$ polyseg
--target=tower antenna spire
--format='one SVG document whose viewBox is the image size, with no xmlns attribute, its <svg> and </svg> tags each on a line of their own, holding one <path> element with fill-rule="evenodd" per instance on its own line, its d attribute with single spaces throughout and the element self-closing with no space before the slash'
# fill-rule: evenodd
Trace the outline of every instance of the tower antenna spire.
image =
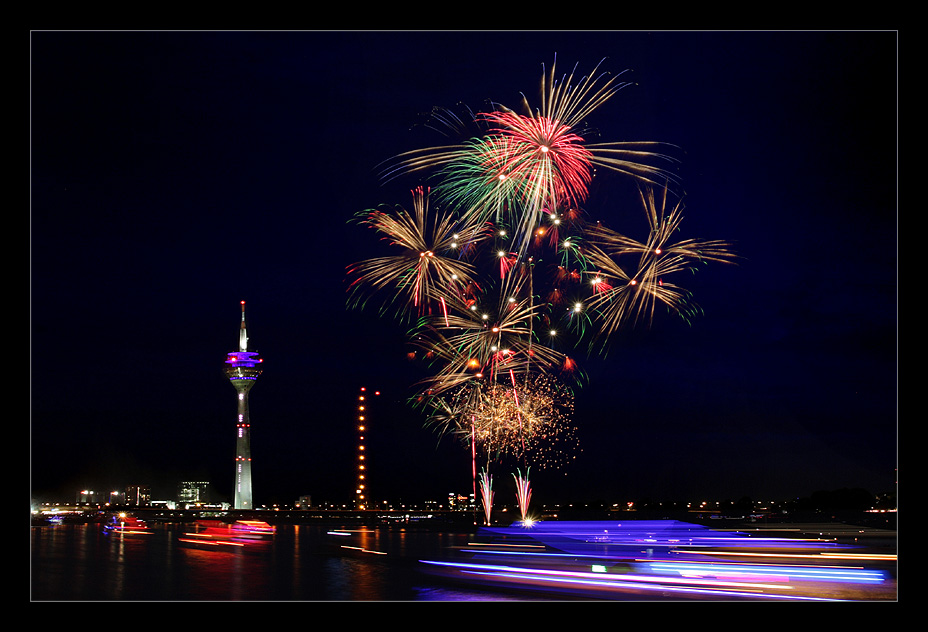
<svg viewBox="0 0 928 632">
<path fill-rule="evenodd" d="M 247 334 L 245 316 L 245 301 L 241 301 L 241 308 L 242 312 L 239 339 L 239 351 L 243 352 L 247 351 L 247 345 L 248 341 Z"/>
</svg>

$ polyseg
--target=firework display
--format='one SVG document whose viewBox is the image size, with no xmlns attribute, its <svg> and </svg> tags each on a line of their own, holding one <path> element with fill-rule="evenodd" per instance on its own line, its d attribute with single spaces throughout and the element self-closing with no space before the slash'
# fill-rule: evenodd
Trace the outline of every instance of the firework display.
<svg viewBox="0 0 928 632">
<path fill-rule="evenodd" d="M 651 142 L 591 143 L 592 134 L 585 119 L 628 84 L 600 72 L 577 78 L 573 72 L 557 80 L 553 66 L 542 77 L 539 108 L 533 110 L 524 96 L 520 112 L 495 102 L 489 111 L 459 115 L 436 107 L 429 125 L 461 140 L 399 155 L 384 168 L 385 179 L 417 176 L 429 182 L 413 189 L 413 213 L 400 208 L 368 210 L 357 221 L 381 234 L 392 253 L 368 259 L 349 268 L 351 305 L 362 306 L 373 296 L 384 296 L 382 307 L 410 320 L 409 340 L 429 370 L 413 399 L 439 434 L 459 437 L 470 447 L 474 460 L 486 459 L 485 473 L 492 463 L 561 467 L 574 458 L 579 445 L 572 417 L 574 393 L 570 387 L 583 377 L 571 355 L 583 342 L 595 350 L 622 327 L 651 323 L 659 307 L 688 319 L 695 309 L 686 290 L 674 283 L 673 277 L 702 263 L 733 261 L 726 242 L 679 238 L 684 203 L 675 192 L 677 183 L 667 145 Z M 645 239 L 635 239 L 589 219 L 585 207 L 600 171 L 630 177 L 637 182 L 649 231 Z M 527 475 L 515 477 L 525 495 L 529 491 Z"/>
</svg>

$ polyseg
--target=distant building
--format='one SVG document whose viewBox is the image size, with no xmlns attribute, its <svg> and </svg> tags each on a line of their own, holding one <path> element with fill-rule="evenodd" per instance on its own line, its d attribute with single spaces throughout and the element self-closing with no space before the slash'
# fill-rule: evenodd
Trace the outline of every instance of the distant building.
<svg viewBox="0 0 928 632">
<path fill-rule="evenodd" d="M 132 485 L 126 487 L 126 506 L 149 506 L 151 499 L 151 491 L 149 486 Z"/>
<path fill-rule="evenodd" d="M 448 507 L 450 510 L 465 511 L 473 508 L 473 495 L 465 495 L 452 492 L 448 497 Z"/>
<path fill-rule="evenodd" d="M 76 502 L 79 503 L 94 503 L 93 504 L 105 502 L 104 493 L 86 489 L 79 491 L 76 496 Z"/>
<path fill-rule="evenodd" d="M 299 497 L 296 503 L 297 508 L 302 509 L 307 509 L 311 507 L 311 496 L 307 495 L 304 495 Z"/>
<path fill-rule="evenodd" d="M 182 507 L 185 504 L 209 503 L 209 483 L 201 481 L 185 481 L 178 484 L 177 501 Z"/>
</svg>

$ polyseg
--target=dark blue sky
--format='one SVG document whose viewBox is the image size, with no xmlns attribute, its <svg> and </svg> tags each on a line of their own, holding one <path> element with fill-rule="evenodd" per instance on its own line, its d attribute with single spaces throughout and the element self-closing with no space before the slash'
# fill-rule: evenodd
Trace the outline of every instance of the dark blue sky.
<svg viewBox="0 0 928 632">
<path fill-rule="evenodd" d="M 876 493 L 894 489 L 897 443 L 897 33 L 880 32 L 33 32 L 31 38 L 31 471 L 33 494 L 149 482 L 165 496 L 179 479 L 208 478 L 221 494 L 231 494 L 235 392 L 220 374 L 226 352 L 235 350 L 240 300 L 248 301 L 250 338 L 267 365 L 251 397 L 256 502 L 289 501 L 303 493 L 320 500 L 347 500 L 352 493 L 354 397 L 362 384 L 385 392 L 370 438 L 373 496 L 416 498 L 470 490 L 470 456 L 456 444 L 440 443 L 403 404 L 418 373 L 404 361 L 403 329 L 372 314 L 345 310 L 345 266 L 369 255 L 367 235 L 346 220 L 379 203 L 407 204 L 409 181 L 382 188 L 373 170 L 377 163 L 401 151 L 440 140 L 412 126 L 433 106 L 482 105 L 487 98 L 516 107 L 523 92 L 533 100 L 544 64 L 588 73 L 597 64 L 635 80 L 589 119 L 606 140 L 660 140 L 682 148 L 687 236 L 730 240 L 741 258 L 737 266 L 710 265 L 685 283 L 705 313 L 690 326 L 666 319 L 619 340 L 607 358 L 580 359 L 591 380 L 576 395 L 576 421 L 583 451 L 566 474 L 533 476 L 536 500 L 801 496 L 820 489 L 862 487 Z M 590 200 L 613 228 L 635 232 L 639 206 L 618 183 L 608 200 Z"/>
</svg>

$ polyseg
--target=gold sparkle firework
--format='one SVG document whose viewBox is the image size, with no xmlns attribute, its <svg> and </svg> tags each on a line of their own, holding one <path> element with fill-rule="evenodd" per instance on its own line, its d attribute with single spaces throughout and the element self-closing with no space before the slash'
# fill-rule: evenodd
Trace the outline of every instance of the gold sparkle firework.
<svg viewBox="0 0 928 632">
<path fill-rule="evenodd" d="M 463 443 L 473 447 L 487 463 L 504 461 L 529 462 L 543 468 L 557 468 L 565 466 L 574 459 L 578 444 L 572 417 L 574 396 L 572 392 L 565 384 L 549 374 L 536 373 L 517 378 L 513 373 L 496 382 L 472 381 L 429 398 L 426 406 L 430 424 L 441 436 L 454 435 Z"/>
<path fill-rule="evenodd" d="M 509 373 L 521 376 L 533 371 L 556 371 L 563 368 L 568 356 L 537 341 L 534 330 L 534 323 L 543 309 L 534 299 L 530 291 L 531 266 L 518 265 L 507 273 L 500 283 L 495 301 L 484 301 L 482 296 L 459 293 L 442 295 L 444 303 L 448 308 L 448 313 L 421 318 L 410 339 L 439 367 L 437 373 L 426 381 L 428 391 L 435 395 L 476 379 L 492 382 Z"/>
<path fill-rule="evenodd" d="M 353 278 L 349 290 L 349 304 L 360 305 L 369 297 L 379 293 L 386 294 L 384 310 L 395 304 L 398 314 L 423 314 L 435 310 L 444 292 L 467 285 L 474 275 L 473 265 L 464 259 L 467 250 L 488 236 L 486 226 L 471 224 L 461 224 L 453 215 L 446 213 L 430 219 L 428 192 L 421 187 L 413 190 L 413 213 L 399 207 L 388 210 L 380 209 L 370 210 L 360 214 L 358 222 L 374 229 L 397 250 L 397 254 L 365 260 L 349 267 L 349 276 Z"/>
<path fill-rule="evenodd" d="M 573 394 L 568 388 L 550 375 L 539 373 L 520 379 L 515 379 L 509 384 L 501 381 L 483 390 L 470 413 L 472 428 L 464 427 L 459 431 L 463 439 L 469 431 L 488 461 L 511 460 L 529 462 L 542 468 L 562 467 L 571 460 L 577 447 L 576 430 L 573 425 Z"/>
<path fill-rule="evenodd" d="M 694 269 L 697 264 L 711 261 L 731 263 L 734 258 L 727 243 L 717 240 L 686 239 L 672 242 L 682 220 L 683 203 L 681 199 L 668 211 L 667 189 L 658 200 L 651 189 L 641 190 L 641 198 L 650 228 L 648 238 L 642 242 L 601 226 L 591 229 L 585 251 L 589 267 L 596 272 L 588 274 L 594 287 L 594 293 L 586 308 L 595 312 L 600 323 L 600 334 L 607 335 L 617 330 L 625 323 L 652 322 L 656 305 L 663 305 L 673 312 L 684 314 L 687 307 L 687 291 L 669 281 L 672 274 Z"/>
</svg>

